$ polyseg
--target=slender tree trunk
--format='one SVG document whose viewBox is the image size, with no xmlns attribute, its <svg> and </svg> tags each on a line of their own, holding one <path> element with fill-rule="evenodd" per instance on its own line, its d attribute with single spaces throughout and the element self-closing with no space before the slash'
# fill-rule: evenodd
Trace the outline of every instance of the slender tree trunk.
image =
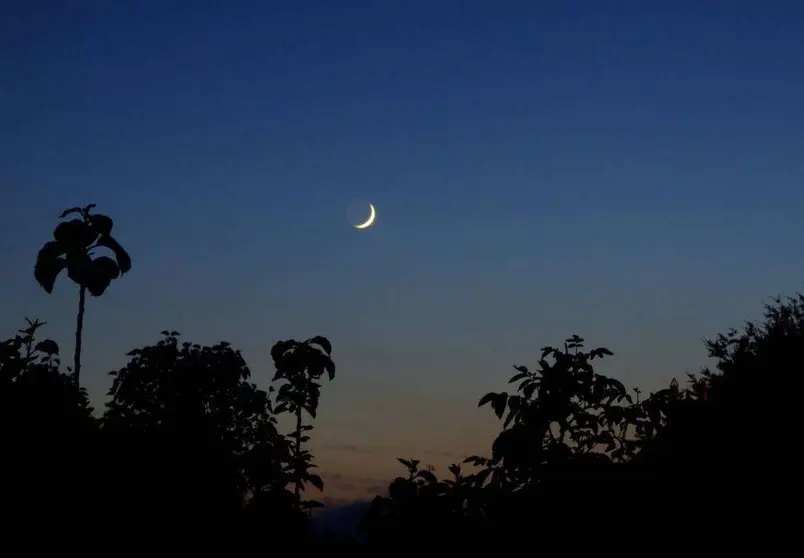
<svg viewBox="0 0 804 558">
<path fill-rule="evenodd" d="M 81 285 L 79 291 L 79 306 L 77 316 L 77 322 L 75 336 L 74 369 L 74 380 L 76 387 L 80 387 L 81 354 L 82 346 L 82 338 L 86 296 L 86 290 L 85 286 Z"/>
</svg>

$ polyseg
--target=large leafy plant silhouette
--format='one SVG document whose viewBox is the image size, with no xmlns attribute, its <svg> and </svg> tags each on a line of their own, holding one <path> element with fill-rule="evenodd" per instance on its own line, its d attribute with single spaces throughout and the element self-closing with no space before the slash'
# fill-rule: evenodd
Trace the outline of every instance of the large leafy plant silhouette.
<svg viewBox="0 0 804 558">
<path fill-rule="evenodd" d="M 595 372 L 591 361 L 614 353 L 603 347 L 584 352 L 584 340 L 576 335 L 565 341 L 563 350 L 548 346 L 543 348 L 538 369 L 534 372 L 524 366 L 514 366 L 517 372 L 508 382 L 517 385 L 516 393 L 488 393 L 480 399 L 478 406 L 490 405 L 497 417 L 503 420 L 503 430 L 494 441 L 490 459 L 469 458 L 468 462 L 486 465 L 494 483 L 510 485 L 513 490 L 535 488 L 541 480 L 561 469 L 567 470 L 571 464 L 593 460 L 605 462 L 622 462 L 634 455 L 640 443 L 632 427 L 644 420 L 643 414 L 621 382 Z"/>
<path fill-rule="evenodd" d="M 795 442 L 800 431 L 801 378 L 804 371 L 804 294 L 783 299 L 777 296 L 765 306 L 763 318 L 760 322 L 746 322 L 743 328 L 730 330 L 705 341 L 708 356 L 715 360 L 715 366 L 703 368 L 700 373 L 690 375 L 689 388 L 683 391 L 669 389 L 661 393 L 665 421 L 641 456 L 655 478 L 677 492 L 697 490 L 700 508 L 739 521 L 735 516 L 742 508 L 742 502 L 749 500 L 756 509 L 773 509 L 778 496 L 791 490 L 790 484 L 797 474 L 798 453 Z M 666 475 L 666 470 L 674 470 L 674 475 Z"/>
<path fill-rule="evenodd" d="M 91 421 L 92 410 L 85 390 L 76 388 L 68 376 L 60 372 L 59 348 L 57 343 L 51 339 L 36 340 L 37 331 L 47 323 L 36 320 L 26 320 L 27 326 L 19 330 L 15 336 L 0 343 L 0 418 L 6 433 L 11 425 L 17 430 L 28 427 L 39 428 L 46 424 L 50 429 L 72 428 L 75 424 Z"/>
<path fill-rule="evenodd" d="M 489 405 L 504 426 L 492 445 L 490 457 L 471 456 L 463 462 L 476 468 L 465 473 L 459 463 L 448 467 L 453 478 L 439 481 L 430 469 L 420 470 L 415 459 L 399 459 L 408 470 L 408 477 L 399 477 L 390 484 L 388 497 L 376 498 L 364 524 L 377 537 L 398 539 L 401 531 L 433 534 L 425 525 L 462 525 L 463 532 L 476 535 L 478 521 L 485 522 L 482 531 L 493 537 L 506 537 L 515 533 L 523 509 L 541 509 L 543 526 L 552 520 L 548 511 L 558 502 L 579 507 L 603 486 L 600 481 L 613 476 L 613 471 L 637 454 L 641 445 L 655 430 L 652 421 L 662 419 L 663 415 L 654 416 L 629 394 L 621 382 L 595 372 L 592 361 L 613 354 L 606 347 L 583 351 L 583 338 L 573 336 L 565 341 L 563 349 L 544 347 L 536 371 L 519 365 L 509 383 L 516 384 L 516 392 L 490 392 L 480 399 L 479 406 Z"/>
<path fill-rule="evenodd" d="M 7 516 L 23 522 L 41 518 L 43 502 L 47 505 L 48 513 L 67 514 L 75 501 L 88 496 L 86 481 L 96 423 L 86 392 L 75 385 L 71 376 L 62 373 L 59 368 L 59 346 L 51 339 L 38 340 L 37 335 L 44 322 L 27 320 L 27 326 L 19 330 L 12 338 L 0 342 L 0 451 L 3 455 L 3 473 L 0 477 L 0 509 Z"/>
<path fill-rule="evenodd" d="M 289 456 L 283 436 L 278 433 L 269 394 L 251 382 L 251 372 L 241 354 L 225 342 L 209 346 L 179 341 L 178 331 L 162 331 L 163 337 L 157 344 L 129 351 L 130 361 L 121 369 L 110 373 L 114 379 L 103 420 L 103 429 L 114 437 L 140 443 L 161 467 L 152 473 L 166 490 L 156 496 L 163 498 L 183 487 L 183 502 L 196 502 L 195 510 L 210 509 L 210 503 L 216 501 L 220 509 L 237 510 L 253 497 L 281 499 L 284 488 L 278 485 Z M 200 490 L 190 479 L 203 484 L 205 490 Z"/>
<path fill-rule="evenodd" d="M 310 472 L 315 466 L 312 453 L 303 446 L 309 441 L 313 425 L 304 423 L 304 412 L 314 421 L 320 399 L 321 379 L 326 376 L 330 382 L 335 378 L 335 364 L 331 357 L 332 347 L 329 340 L 322 336 L 316 336 L 304 341 L 298 341 L 293 339 L 277 342 L 272 348 L 271 353 L 276 369 L 272 382 L 279 385 L 276 395 L 275 413 L 288 413 L 294 417 L 295 426 L 290 436 L 291 461 L 288 465 L 287 473 L 292 484 L 296 504 L 299 509 L 309 509 L 323 506 L 320 502 L 313 500 L 302 501 L 301 494 L 308 483 L 323 491 L 323 482 L 320 476 Z"/>
<path fill-rule="evenodd" d="M 80 380 L 83 325 L 87 292 L 96 297 L 102 296 L 112 281 L 131 269 L 131 259 L 127 252 L 111 234 L 114 220 L 105 215 L 92 213 L 95 203 L 82 207 L 75 207 L 65 210 L 58 218 L 63 219 L 71 215 L 78 215 L 78 217 L 60 223 L 55 227 L 52 240 L 45 243 L 38 253 L 34 271 L 35 279 L 48 294 L 52 293 L 57 276 L 65 269 L 68 276 L 79 288 L 79 299 L 76 326 L 73 376 L 77 386 Z M 114 257 L 103 255 L 95 256 L 95 251 L 107 248 Z"/>
</svg>

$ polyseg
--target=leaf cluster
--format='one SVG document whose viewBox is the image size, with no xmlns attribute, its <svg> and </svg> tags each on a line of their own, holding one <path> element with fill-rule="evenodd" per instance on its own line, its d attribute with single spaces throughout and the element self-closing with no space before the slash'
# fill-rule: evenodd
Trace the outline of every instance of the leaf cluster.
<svg viewBox="0 0 804 558">
<path fill-rule="evenodd" d="M 34 270 L 35 279 L 47 293 L 52 293 L 55 281 L 61 271 L 66 270 L 68 277 L 75 283 L 87 289 L 92 296 L 101 296 L 113 280 L 131 269 L 131 259 L 127 252 L 111 234 L 113 227 L 113 220 L 105 215 L 92 213 L 94 203 L 83 207 L 75 207 L 65 210 L 60 216 L 60 220 L 77 213 L 78 217 L 58 223 L 53 232 L 53 240 L 46 242 L 38 253 Z M 95 256 L 95 250 L 106 249 L 115 257 L 104 255 Z"/>
<path fill-rule="evenodd" d="M 304 423 L 303 413 L 315 420 L 320 399 L 321 380 L 324 376 L 331 382 L 335 376 L 335 364 L 331 357 L 332 347 L 329 340 L 322 336 L 315 336 L 305 341 L 298 341 L 293 339 L 277 342 L 270 351 L 276 370 L 271 383 L 279 386 L 276 390 L 276 414 L 287 413 L 295 418 L 295 428 L 288 437 L 288 441 L 291 457 L 285 471 L 292 481 L 299 506 L 304 509 L 322 507 L 321 503 L 315 500 L 301 501 L 300 494 L 308 483 L 320 491 L 324 489 L 322 477 L 311 472 L 316 467 L 313 454 L 303 446 L 309 441 L 313 425 Z"/>
<path fill-rule="evenodd" d="M 52 339 L 36 340 L 37 332 L 46 322 L 26 320 L 27 326 L 21 329 L 11 338 L 0 343 L 0 412 L 2 424 L 14 424 L 16 428 L 31 426 L 39 428 L 45 426 L 70 428 L 77 422 L 85 423 L 91 420 L 92 410 L 85 390 L 76 388 L 69 375 L 60 372 L 59 345 Z"/>
</svg>

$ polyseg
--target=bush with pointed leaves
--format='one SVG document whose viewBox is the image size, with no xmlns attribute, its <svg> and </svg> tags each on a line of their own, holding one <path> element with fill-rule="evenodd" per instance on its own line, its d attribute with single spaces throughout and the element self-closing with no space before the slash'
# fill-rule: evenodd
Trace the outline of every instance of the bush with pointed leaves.
<svg viewBox="0 0 804 558">
<path fill-rule="evenodd" d="M 295 428 L 290 435 L 291 461 L 288 465 L 287 473 L 294 488 L 294 492 L 298 508 L 307 510 L 323 506 L 320 502 L 313 500 L 301 501 L 301 493 L 308 483 L 323 491 L 323 482 L 320 476 L 310 472 L 315 466 L 312 453 L 303 446 L 309 441 L 312 424 L 304 424 L 303 413 L 306 412 L 314 421 L 320 398 L 321 378 L 327 376 L 330 381 L 335 378 L 335 364 L 331 357 L 332 347 L 330 341 L 322 336 L 316 336 L 304 341 L 298 341 L 293 339 L 277 342 L 273 347 L 271 353 L 276 369 L 272 382 L 281 384 L 276 393 L 276 413 L 289 413 L 295 418 Z"/>
<path fill-rule="evenodd" d="M 277 430 L 270 395 L 250 381 L 251 373 L 240 352 L 224 342 L 209 347 L 180 341 L 178 331 L 162 331 L 164 338 L 155 344 L 130 351 L 131 360 L 121 369 L 110 373 L 113 379 L 109 402 L 102 420 L 103 430 L 115 445 L 119 470 L 128 470 L 130 479 L 139 478 L 130 494 L 131 498 L 159 498 L 194 514 L 206 509 L 208 515 L 226 516 L 241 509 L 250 498 L 271 496 L 272 502 L 283 498 L 282 473 L 289 458 L 287 444 Z M 151 470 L 149 463 L 160 463 L 159 469 Z M 206 485 L 200 492 L 198 483 Z M 132 463 L 140 464 L 131 470 Z"/>
<path fill-rule="evenodd" d="M 37 340 L 37 333 L 45 322 L 27 320 L 27 326 L 10 339 L 0 342 L 0 452 L 4 458 L 0 478 L 0 511 L 6 519 L 6 541 L 15 533 L 14 522 L 19 522 L 22 529 L 30 529 L 30 522 L 41 522 L 45 516 L 63 517 L 72 512 L 74 502 L 93 497 L 90 473 L 96 439 L 96 424 L 86 392 L 76 387 L 70 376 L 60 371 L 58 344 L 51 339 Z"/>
</svg>

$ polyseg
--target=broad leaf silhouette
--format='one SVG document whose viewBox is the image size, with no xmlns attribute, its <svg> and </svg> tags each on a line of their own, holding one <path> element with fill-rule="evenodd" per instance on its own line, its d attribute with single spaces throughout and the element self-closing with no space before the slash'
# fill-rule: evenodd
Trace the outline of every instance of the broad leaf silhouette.
<svg viewBox="0 0 804 558">
<path fill-rule="evenodd" d="M 55 228 L 53 234 L 54 240 L 45 243 L 38 253 L 34 269 L 34 277 L 39 284 L 48 294 L 52 293 L 57 276 L 66 268 L 68 277 L 79 286 L 79 296 L 74 357 L 74 380 L 78 386 L 80 379 L 83 326 L 86 292 L 95 297 L 102 296 L 113 280 L 131 269 L 131 258 L 115 238 L 110 237 L 114 222 L 109 216 L 91 213 L 96 204 L 90 204 L 84 207 L 73 207 L 62 212 L 60 220 L 77 213 L 81 217 L 59 223 Z M 108 256 L 99 256 L 93 259 L 94 249 L 106 248 L 112 251 L 114 259 Z"/>
</svg>

